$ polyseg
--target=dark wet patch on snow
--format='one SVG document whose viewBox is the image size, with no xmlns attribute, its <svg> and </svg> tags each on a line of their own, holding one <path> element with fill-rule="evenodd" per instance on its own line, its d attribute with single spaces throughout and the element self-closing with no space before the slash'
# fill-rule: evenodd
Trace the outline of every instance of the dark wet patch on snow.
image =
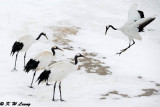
<svg viewBox="0 0 160 107">
<path fill-rule="evenodd" d="M 102 100 L 107 99 L 105 97 L 101 97 L 100 100 Z"/>
<path fill-rule="evenodd" d="M 139 79 L 142 79 L 142 76 L 138 76 Z"/>
<path fill-rule="evenodd" d="M 119 91 L 111 91 L 109 92 L 101 95 L 104 96 L 99 99 L 103 100 L 101 99 L 106 99 L 106 97 L 112 94 L 121 96 L 122 97 L 126 98 L 130 98 L 127 94 L 123 94 L 118 92 Z M 120 99 L 118 98 L 112 98 L 115 99 Z"/>
<path fill-rule="evenodd" d="M 32 96 L 30 97 L 34 96 L 30 94 L 27 96 Z"/>
<path fill-rule="evenodd" d="M 156 86 L 160 86 L 160 84 L 153 81 L 149 81 L 155 84 Z"/>
<path fill-rule="evenodd" d="M 156 86 L 160 86 L 160 84 L 158 83 L 156 83 Z"/>
<path fill-rule="evenodd" d="M 133 97 L 133 98 L 136 97 L 150 96 L 155 95 L 159 92 L 158 90 L 151 88 L 149 89 L 143 89 L 141 90 L 145 92 L 144 93 Z M 108 98 L 106 97 L 109 97 L 112 93 L 114 95 L 118 95 L 125 98 L 131 98 L 128 94 L 124 94 L 123 92 L 123 94 L 118 92 L 119 91 L 111 91 L 107 93 L 100 95 L 103 96 L 99 99 L 103 100 Z M 115 98 L 117 97 L 113 98 L 114 99 L 121 99 L 119 98 Z"/>
<path fill-rule="evenodd" d="M 138 96 L 138 97 L 147 96 L 155 95 L 158 91 L 159 90 L 154 89 L 150 88 L 152 89 L 141 89 L 145 92 L 143 94 L 139 95 Z"/>
<path fill-rule="evenodd" d="M 84 56 L 88 58 L 79 59 L 80 63 L 81 61 L 82 63 L 83 64 L 79 65 L 78 70 L 82 69 L 80 68 L 85 68 L 85 71 L 88 73 L 96 73 L 100 75 L 111 75 L 112 73 L 107 69 L 111 67 L 107 66 L 106 66 L 104 62 L 100 59 L 96 59 L 97 55 L 96 53 L 83 53 Z"/>
<path fill-rule="evenodd" d="M 77 34 L 79 29 L 80 29 L 80 27 L 72 26 L 65 26 L 63 27 L 50 27 L 52 28 L 54 33 L 53 36 L 54 37 L 53 42 L 57 44 L 64 45 L 68 45 L 69 42 L 73 42 L 65 37 L 67 37 L 67 35 L 76 35 Z"/>
<path fill-rule="evenodd" d="M 72 50 L 73 50 L 75 49 L 71 46 L 66 46 L 64 47 L 63 48 L 63 49 Z"/>
</svg>

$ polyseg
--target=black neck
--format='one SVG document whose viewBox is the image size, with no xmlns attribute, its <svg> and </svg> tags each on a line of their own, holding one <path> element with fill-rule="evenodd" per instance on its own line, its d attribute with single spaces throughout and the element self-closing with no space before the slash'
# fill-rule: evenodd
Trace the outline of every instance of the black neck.
<svg viewBox="0 0 160 107">
<path fill-rule="evenodd" d="M 41 34 L 35 39 L 37 40 L 41 39 L 39 38 L 44 34 Z"/>
<path fill-rule="evenodd" d="M 108 29 L 110 27 L 115 30 L 117 30 L 117 28 L 115 28 L 111 25 L 109 25 Z"/>
<path fill-rule="evenodd" d="M 55 54 L 55 49 L 52 49 L 53 57 Z"/>
<path fill-rule="evenodd" d="M 77 60 L 78 57 L 76 56 L 74 57 L 75 61 L 75 66 L 78 62 L 78 58 Z"/>
</svg>

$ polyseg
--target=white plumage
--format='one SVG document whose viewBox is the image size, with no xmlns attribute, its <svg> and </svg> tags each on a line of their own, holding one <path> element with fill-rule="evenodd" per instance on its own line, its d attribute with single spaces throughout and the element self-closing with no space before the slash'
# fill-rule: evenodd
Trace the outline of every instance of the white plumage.
<svg viewBox="0 0 160 107">
<path fill-rule="evenodd" d="M 48 51 L 43 51 L 45 52 L 42 52 L 36 55 L 33 59 L 37 61 L 40 61 L 40 63 L 39 63 L 37 68 L 35 69 L 38 70 L 44 69 L 50 64 L 51 60 L 52 62 L 55 57 L 56 59 L 56 56 L 52 54 L 52 53 Z"/>
<path fill-rule="evenodd" d="M 19 42 L 20 42 L 24 44 L 23 48 L 19 51 L 27 52 L 31 45 L 36 42 L 35 38 L 34 38 L 30 35 L 26 35 L 24 36 L 20 38 L 18 38 L 20 39 L 16 41 Z"/>
<path fill-rule="evenodd" d="M 16 41 L 13 45 L 12 47 L 11 54 L 13 57 L 14 53 L 16 53 L 17 52 L 15 61 L 15 65 L 13 70 L 16 70 L 16 63 L 19 51 L 20 52 L 25 52 L 24 57 L 24 65 L 25 67 L 25 62 L 26 54 L 28 50 L 31 46 L 32 44 L 36 42 L 36 40 L 39 40 L 42 35 L 46 37 L 48 39 L 45 33 L 42 32 L 36 39 L 31 36 L 32 35 L 27 35 L 23 36 Z"/>
<path fill-rule="evenodd" d="M 48 70 L 43 70 L 45 71 L 41 73 L 37 80 L 39 81 L 38 84 L 42 82 L 43 80 L 47 81 L 45 80 L 51 81 L 49 82 L 55 81 L 53 92 L 53 99 L 51 100 L 55 101 L 54 97 L 57 80 L 58 81 L 60 82 L 59 84 L 60 98 L 61 101 L 64 101 L 62 98 L 61 94 L 61 81 L 72 72 L 76 71 L 78 66 L 77 65 L 78 61 L 78 57 L 84 57 L 83 55 L 79 54 L 78 54 L 74 57 L 75 63 L 76 64 L 73 64 L 67 61 L 62 61 L 54 64 L 50 66 Z"/>
<path fill-rule="evenodd" d="M 126 48 L 121 50 L 121 51 L 122 52 L 116 53 L 120 55 L 121 53 L 125 51 L 133 45 L 135 44 L 134 40 L 133 39 L 141 40 L 142 38 L 139 34 L 139 32 L 145 32 L 143 31 L 145 26 L 146 26 L 154 20 L 155 20 L 155 17 L 148 17 L 144 18 L 144 15 L 142 11 L 138 10 L 137 9 L 137 4 L 133 4 L 135 5 L 132 5 L 128 12 L 128 19 L 127 21 L 122 27 L 118 28 L 113 27 L 112 25 L 106 26 L 106 30 L 105 35 L 110 27 L 115 30 L 119 30 L 121 31 L 128 37 L 129 41 L 129 46 Z M 133 42 L 131 45 L 132 40 Z"/>
<path fill-rule="evenodd" d="M 141 17 L 140 13 L 138 12 L 139 10 L 137 12 L 137 4 L 133 4 L 128 11 L 128 19 L 126 23 L 127 24 L 131 24 L 136 21 L 142 18 L 143 18 L 145 17 Z M 142 12 L 142 14 L 143 14 L 143 13 Z"/>
<path fill-rule="evenodd" d="M 30 70 L 35 70 L 34 75 L 33 73 L 33 78 L 31 84 L 30 88 L 31 87 L 32 89 L 32 85 L 34 78 L 34 77 L 36 73 L 36 71 L 45 69 L 47 66 L 48 68 L 48 66 L 55 57 L 55 50 L 57 49 L 62 50 L 56 46 L 55 46 L 51 48 L 52 53 L 48 51 L 46 51 L 42 52 L 36 55 L 32 58 L 30 59 L 26 65 L 24 70 L 26 70 L 24 71 L 28 73 Z"/>
<path fill-rule="evenodd" d="M 63 62 L 59 62 L 55 64 L 54 64 L 48 68 L 51 70 L 51 74 L 48 79 L 48 81 L 61 81 L 68 75 L 72 72 L 77 70 L 78 66 L 77 65 L 73 65 L 73 64 L 67 61 L 61 61 Z"/>
</svg>

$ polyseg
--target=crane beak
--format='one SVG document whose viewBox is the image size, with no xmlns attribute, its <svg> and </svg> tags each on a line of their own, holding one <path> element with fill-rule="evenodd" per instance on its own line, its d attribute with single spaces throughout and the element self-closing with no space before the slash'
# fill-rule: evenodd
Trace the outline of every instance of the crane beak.
<svg viewBox="0 0 160 107">
<path fill-rule="evenodd" d="M 62 52 L 63 50 L 57 47 L 57 49 L 61 50 Z"/>
<path fill-rule="evenodd" d="M 46 34 L 47 33 L 43 33 L 43 37 L 44 35 L 48 41 L 48 38 Z"/>
<path fill-rule="evenodd" d="M 84 56 L 85 55 L 80 55 L 80 57 L 81 57 L 88 58 Z"/>
<path fill-rule="evenodd" d="M 48 41 L 48 38 L 45 34 L 45 36 L 47 39 Z"/>
<path fill-rule="evenodd" d="M 108 29 L 107 25 L 106 27 L 105 36 L 107 33 Z"/>
</svg>

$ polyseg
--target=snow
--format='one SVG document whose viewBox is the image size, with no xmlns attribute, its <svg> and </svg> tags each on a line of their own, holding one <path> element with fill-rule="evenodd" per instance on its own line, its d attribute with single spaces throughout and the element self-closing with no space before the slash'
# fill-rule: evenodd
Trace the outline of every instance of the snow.
<svg viewBox="0 0 160 107">
<path fill-rule="evenodd" d="M 107 107 L 105 106 L 117 107 L 121 106 L 128 107 L 159 107 L 160 103 L 160 91 L 150 96 L 146 96 L 136 97 L 144 93 L 143 89 L 155 89 L 159 91 L 160 87 L 155 84 L 160 82 L 160 49 L 160 32 L 159 28 L 160 24 L 160 0 L 90 0 L 22 0 L 1 0 L 0 7 L 0 47 L 1 45 L 0 62 L 1 67 L 0 70 L 0 81 L 1 85 L 0 90 L 0 102 L 11 102 L 15 101 L 18 102 L 31 103 L 31 107 L 51 107 L 68 106 L 70 107 L 75 106 L 80 107 L 84 106 L 91 107 Z M 58 51 L 56 53 L 57 60 L 65 60 L 69 58 L 73 58 L 76 53 L 82 53 L 81 49 L 85 49 L 89 52 L 98 53 L 97 59 L 101 59 L 98 56 L 107 58 L 102 60 L 105 62 L 105 65 L 110 66 L 109 70 L 113 73 L 110 75 L 98 75 L 94 73 L 88 73 L 83 69 L 74 72 L 62 81 L 62 96 L 67 102 L 52 102 L 53 86 L 45 86 L 45 84 L 37 85 L 37 81 L 33 83 L 34 89 L 28 88 L 32 78 L 33 72 L 25 73 L 23 70 L 23 59 L 24 53 L 20 53 L 18 57 L 17 66 L 18 72 L 11 72 L 14 65 L 15 56 L 11 58 L 10 53 L 13 43 L 19 38 L 24 35 L 29 34 L 36 38 L 41 32 L 45 32 L 49 38 L 49 41 L 42 37 L 39 41 L 32 45 L 27 54 L 27 61 L 36 54 L 43 51 L 49 51 L 52 46 L 56 45 L 60 48 L 62 48 L 66 45 L 59 45 L 53 42 L 54 37 L 52 36 L 54 32 L 52 27 L 66 27 L 75 26 L 81 28 L 77 34 L 78 35 L 68 35 L 66 39 L 73 40 L 68 44 L 74 47 L 74 51 L 70 50 L 64 50 L 64 52 Z M 136 44 L 120 56 L 116 55 L 115 54 L 128 45 L 128 39 L 124 34 L 119 31 L 114 31 L 110 29 L 105 37 L 105 26 L 110 24 L 119 27 L 127 21 L 128 10 L 132 4 L 138 3 L 138 9 L 143 10 L 146 17 L 156 15 L 156 20 L 145 28 L 145 32 L 140 34 L 142 38 L 141 42 L 136 40 Z M 123 97 L 116 94 L 111 94 L 108 96 L 103 96 L 101 95 L 112 91 L 118 91 L 119 94 L 127 94 L 130 98 Z M 56 95 L 56 99 L 59 99 L 58 85 L 57 84 Z M 36 79 L 42 71 L 38 71 L 35 78 Z M 138 76 L 142 76 L 141 80 Z M 99 99 L 104 97 L 107 99 Z"/>
</svg>

